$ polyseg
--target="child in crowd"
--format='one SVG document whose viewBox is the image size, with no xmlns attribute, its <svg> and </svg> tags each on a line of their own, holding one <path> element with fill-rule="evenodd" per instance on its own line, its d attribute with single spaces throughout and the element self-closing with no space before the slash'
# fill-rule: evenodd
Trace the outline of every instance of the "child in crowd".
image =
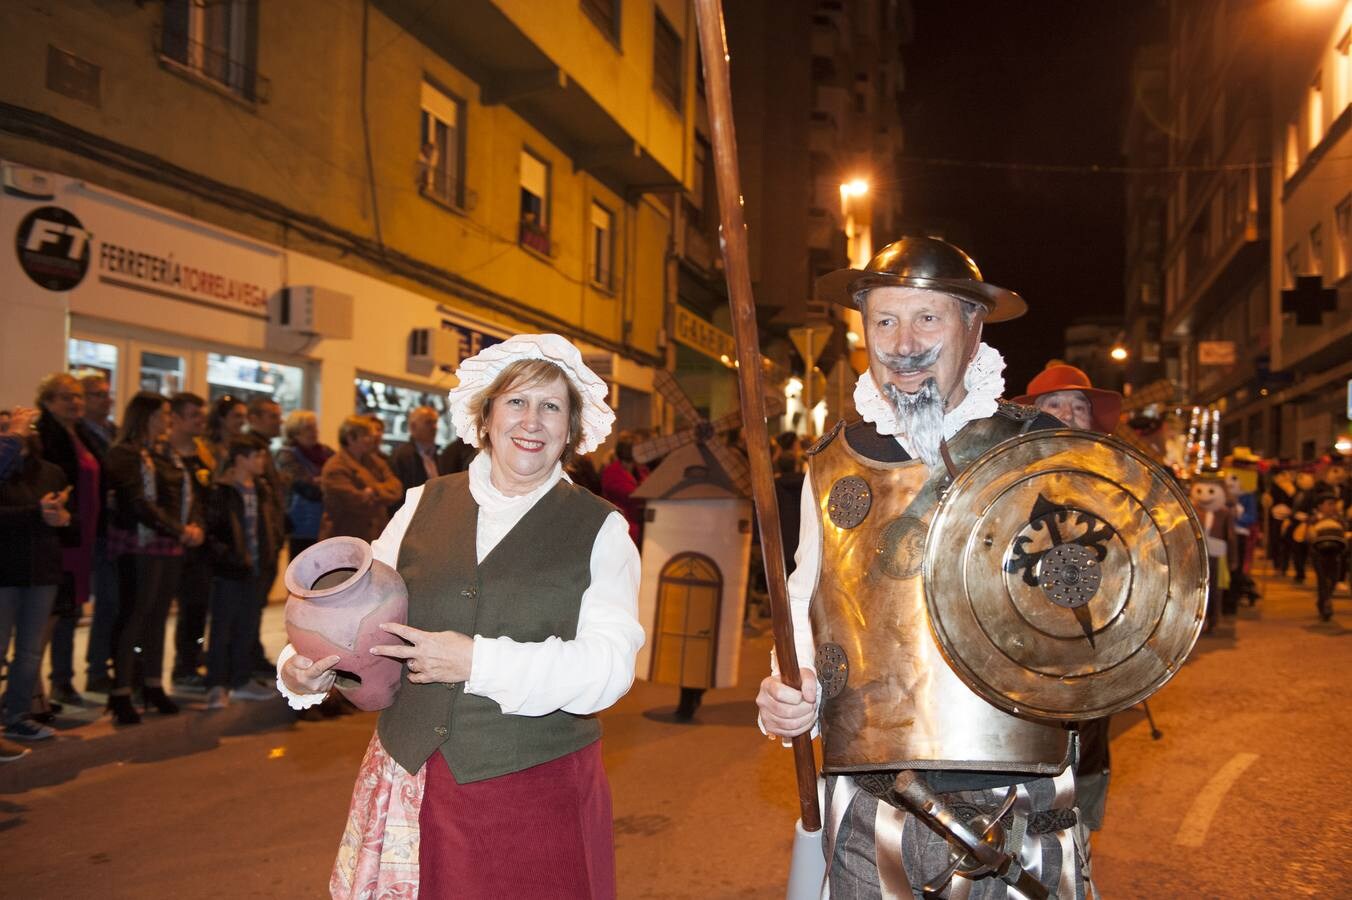
<svg viewBox="0 0 1352 900">
<path fill-rule="evenodd" d="M 265 440 L 249 432 L 228 439 L 220 475 L 212 487 L 207 509 L 207 542 L 212 570 L 206 684 L 208 688 L 207 709 L 221 709 L 231 700 L 266 700 L 276 695 L 272 688 L 250 681 L 260 605 L 267 600 L 263 561 L 275 558 L 281 547 L 282 529 L 274 514 L 267 481 L 261 477 L 266 466 L 268 449 Z"/>
</svg>

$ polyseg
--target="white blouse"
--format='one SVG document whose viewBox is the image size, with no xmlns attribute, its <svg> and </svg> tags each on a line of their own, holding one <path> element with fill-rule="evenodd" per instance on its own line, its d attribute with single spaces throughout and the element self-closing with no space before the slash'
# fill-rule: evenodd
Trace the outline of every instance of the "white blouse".
<svg viewBox="0 0 1352 900">
<path fill-rule="evenodd" d="M 594 541 L 590 561 L 591 582 L 582 595 L 576 634 L 572 641 L 553 636 L 541 642 L 522 643 L 507 637 L 491 638 L 475 635 L 470 677 L 463 690 L 496 701 L 505 714 L 540 716 L 559 710 L 581 715 L 595 713 L 612 705 L 632 687 L 636 655 L 646 636 L 637 618 L 637 600 L 641 569 L 638 551 L 629 535 L 627 522 L 617 510 L 606 517 Z M 527 495 L 506 496 L 490 482 L 490 456 L 480 452 L 469 466 L 469 488 L 478 508 L 476 554 L 480 563 L 564 474 L 559 464 L 545 483 Z M 419 502 L 423 487 L 409 489 L 405 502 L 372 546 L 374 557 L 395 569 L 402 540 Z M 289 644 L 278 658 L 278 687 L 293 708 L 303 709 L 321 702 L 325 693 L 295 695 L 280 680 L 280 667 L 296 652 Z"/>
</svg>

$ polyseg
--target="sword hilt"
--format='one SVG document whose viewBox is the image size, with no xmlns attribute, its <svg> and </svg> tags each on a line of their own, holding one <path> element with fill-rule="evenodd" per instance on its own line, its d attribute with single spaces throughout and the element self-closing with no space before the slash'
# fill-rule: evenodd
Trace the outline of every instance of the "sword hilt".
<svg viewBox="0 0 1352 900">
<path fill-rule="evenodd" d="M 999 810 L 989 818 L 982 816 L 974 823 L 968 823 L 942 801 L 916 771 L 904 770 L 896 775 L 894 787 L 897 793 L 913 812 L 933 825 L 955 848 L 955 858 L 934 885 L 925 884 L 926 892 L 938 892 L 961 870 L 966 877 L 976 877 L 990 872 L 1009 883 L 1031 900 L 1049 900 L 1050 891 L 1020 867 L 1016 877 L 1007 877 L 1016 860 L 1015 855 L 1006 849 L 1006 832 L 999 820 L 1012 806 L 1017 795 L 1017 789 L 1011 786 Z"/>
</svg>

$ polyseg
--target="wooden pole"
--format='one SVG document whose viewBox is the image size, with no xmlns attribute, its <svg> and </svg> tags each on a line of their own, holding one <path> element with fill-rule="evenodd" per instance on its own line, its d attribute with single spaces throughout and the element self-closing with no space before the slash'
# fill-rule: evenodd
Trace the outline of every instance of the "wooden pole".
<svg viewBox="0 0 1352 900">
<path fill-rule="evenodd" d="M 700 45 L 702 52 L 721 221 L 721 237 L 737 352 L 740 396 L 756 512 L 770 600 L 775 649 L 783 682 L 794 688 L 802 687 L 786 583 L 783 545 L 775 494 L 768 432 L 765 427 L 765 408 L 760 349 L 750 276 L 746 226 L 743 213 L 730 87 L 729 63 L 721 0 L 694 0 Z M 822 827 L 817 799 L 816 766 L 810 735 L 806 733 L 792 739 L 802 826 L 805 831 L 816 832 Z"/>
</svg>

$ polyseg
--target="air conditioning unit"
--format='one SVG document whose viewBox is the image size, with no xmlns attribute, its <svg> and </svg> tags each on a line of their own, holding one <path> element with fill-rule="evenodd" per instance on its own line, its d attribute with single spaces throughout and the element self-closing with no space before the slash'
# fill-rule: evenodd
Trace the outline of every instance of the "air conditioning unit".
<svg viewBox="0 0 1352 900">
<path fill-rule="evenodd" d="M 288 286 L 279 291 L 275 313 L 275 324 L 282 331 L 314 337 L 349 340 L 353 337 L 353 297 L 348 294 L 313 286 Z"/>
<path fill-rule="evenodd" d="M 409 371 L 426 375 L 438 369 L 452 369 L 459 364 L 459 354 L 460 336 L 458 332 L 439 328 L 415 328 L 410 331 L 408 343 L 407 367 Z"/>
<path fill-rule="evenodd" d="M 0 164 L 0 185 L 6 194 L 37 200 L 49 200 L 54 198 L 56 190 L 54 179 L 47 173 L 10 163 Z"/>
</svg>

